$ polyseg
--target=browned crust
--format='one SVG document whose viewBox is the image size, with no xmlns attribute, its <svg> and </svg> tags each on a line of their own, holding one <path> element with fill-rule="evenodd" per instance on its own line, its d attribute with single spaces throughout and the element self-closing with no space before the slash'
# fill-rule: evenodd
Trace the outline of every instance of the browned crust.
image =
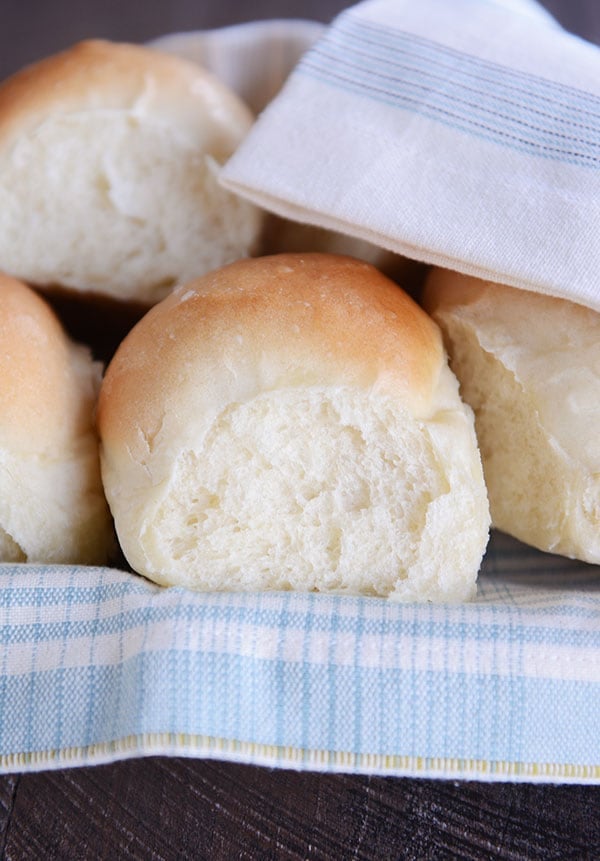
<svg viewBox="0 0 600 861">
<path fill-rule="evenodd" d="M 0 88 L 0 148 L 9 147 L 16 137 L 33 129 L 48 116 L 97 109 L 130 109 L 146 97 L 167 117 L 179 111 L 192 125 L 196 120 L 187 113 L 192 103 L 202 103 L 220 117 L 229 116 L 227 121 L 238 122 L 243 128 L 251 122 L 250 112 L 236 96 L 215 77 L 192 62 L 143 46 L 99 40 L 87 40 L 24 68 L 3 82 Z"/>
<path fill-rule="evenodd" d="M 352 385 L 388 394 L 416 415 L 426 416 L 444 359 L 438 327 L 408 295 L 370 265 L 351 258 L 317 253 L 279 255 L 239 261 L 191 282 L 154 307 L 126 337 L 107 370 L 99 401 L 98 422 L 104 443 L 126 441 L 133 451 L 140 433 L 151 433 L 163 413 L 177 408 L 177 399 L 193 375 L 201 386 L 210 386 L 219 394 L 219 386 L 212 377 L 216 374 L 228 380 L 252 368 L 267 367 L 268 386 L 311 385 Z"/>
<path fill-rule="evenodd" d="M 47 451 L 55 456 L 61 440 L 68 440 L 77 434 L 89 429 L 90 417 L 82 405 L 81 383 L 77 378 L 73 365 L 72 346 L 56 316 L 44 300 L 23 283 L 0 273 L 0 379 L 0 441 L 12 449 Z"/>
</svg>

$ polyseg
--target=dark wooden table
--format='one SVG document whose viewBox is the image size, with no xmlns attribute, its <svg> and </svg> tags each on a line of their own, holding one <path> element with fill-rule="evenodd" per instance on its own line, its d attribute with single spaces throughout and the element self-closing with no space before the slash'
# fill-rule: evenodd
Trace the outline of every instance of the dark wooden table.
<svg viewBox="0 0 600 861">
<path fill-rule="evenodd" d="M 600 859 L 600 787 L 468 783 L 299 773 L 204 760 L 148 758 L 109 765 L 24 775 L 14 774 L 0 778 L 0 853 L 7 859 L 230 859 L 513 859 Z M 213 27 L 255 18 L 304 17 L 326 21 L 349 4 L 338 0 L 255 0 L 251 3 L 238 0 L 67 0 L 1 0 L 0 77 L 28 62 L 90 35 L 139 42 L 167 32 Z M 596 0 L 546 0 L 545 4 L 567 28 L 600 44 L 600 2 Z"/>
</svg>

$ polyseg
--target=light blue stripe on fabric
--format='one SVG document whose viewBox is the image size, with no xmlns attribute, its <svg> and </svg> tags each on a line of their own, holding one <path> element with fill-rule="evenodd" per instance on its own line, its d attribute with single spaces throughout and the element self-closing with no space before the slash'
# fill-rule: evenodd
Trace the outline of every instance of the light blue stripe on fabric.
<svg viewBox="0 0 600 861">
<path fill-rule="evenodd" d="M 14 623 L 2 628 L 0 642 L 8 647 L 31 643 L 34 668 L 36 644 L 76 640 L 92 643 L 92 655 L 100 638 L 117 635 L 120 643 L 129 632 L 140 629 L 146 633 L 151 626 L 177 625 L 187 634 L 195 626 L 220 625 L 236 631 L 236 625 L 244 624 L 256 629 L 303 633 L 308 638 L 311 631 L 320 632 L 335 640 L 337 635 L 346 632 L 358 637 L 371 634 L 382 637 L 410 638 L 414 641 L 440 637 L 448 642 L 485 642 L 498 639 L 511 642 L 517 624 L 520 642 L 534 646 L 565 646 L 574 649 L 600 649 L 600 608 L 598 604 L 573 609 L 565 598 L 565 608 L 557 605 L 557 596 L 552 597 L 553 607 L 529 608 L 525 611 L 507 600 L 496 618 L 489 612 L 484 615 L 475 611 L 476 605 L 471 605 L 470 619 L 461 619 L 461 608 L 449 607 L 443 611 L 430 609 L 431 618 L 426 618 L 425 608 L 416 607 L 399 612 L 397 608 L 393 619 L 386 618 L 377 599 L 352 599 L 318 596 L 307 602 L 307 612 L 303 614 L 285 609 L 264 613 L 251 606 L 228 605 L 223 597 L 207 596 L 204 601 L 188 604 L 184 594 L 177 603 L 165 606 L 149 604 L 148 608 L 122 612 L 103 620 L 95 614 L 88 621 L 21 624 L 15 619 Z M 336 609 L 341 602 L 352 607 L 354 614 L 341 619 L 336 618 Z M 374 618 L 361 620 L 361 607 L 374 602 Z M 282 600 L 295 600 L 292 596 L 284 596 Z"/>
<path fill-rule="evenodd" d="M 208 601 L 205 606 L 179 604 L 174 606 L 155 606 L 116 614 L 106 619 L 93 618 L 86 621 L 16 624 L 0 629 L 0 644 L 9 646 L 18 644 L 63 641 L 68 638 L 93 640 L 103 636 L 122 635 L 134 629 L 176 621 L 183 627 L 210 620 L 230 625 L 238 619 L 250 625 L 269 627 L 268 619 L 251 609 L 246 612 L 237 607 L 225 606 Z M 329 615 L 308 615 L 309 630 L 322 631 L 333 636 L 342 628 L 358 636 L 362 633 L 374 633 L 385 635 L 406 636 L 410 631 L 416 638 L 441 637 L 447 640 L 462 640 L 466 638 L 476 641 L 509 637 L 514 627 L 514 618 L 519 618 L 523 613 L 513 606 L 513 615 L 505 612 L 495 621 L 475 617 L 471 622 L 460 622 L 457 608 L 449 606 L 442 622 L 435 615 L 432 619 L 399 617 L 391 621 L 380 619 L 361 621 L 361 610 L 365 603 L 375 599 L 349 599 L 319 596 L 316 601 L 330 601 L 333 608 L 338 601 L 352 600 L 356 613 L 354 617 L 339 621 Z M 573 647 L 600 647 L 599 610 L 583 608 L 578 612 L 570 609 L 567 614 L 557 610 L 555 603 L 553 610 L 530 610 L 532 617 L 521 633 L 522 641 L 533 644 L 564 642 L 564 628 L 554 628 L 547 620 L 572 618 L 569 634 L 569 645 Z M 282 611 L 272 628 L 286 630 L 306 630 L 307 616 L 301 617 L 298 613 Z M 537 615 L 544 619 L 544 624 L 535 624 Z M 579 625 L 585 620 L 592 623 L 583 628 Z"/>
<path fill-rule="evenodd" d="M 382 102 L 390 106 L 410 111 L 441 123 L 462 132 L 467 132 L 476 137 L 509 147 L 516 151 L 583 167 L 595 169 L 600 168 L 600 159 L 587 154 L 568 151 L 542 143 L 529 141 L 509 134 L 499 129 L 495 131 L 484 124 L 461 117 L 451 110 L 435 110 L 424 102 L 401 95 L 383 92 L 376 87 L 364 87 L 357 83 L 337 76 L 335 72 L 321 70 L 310 66 L 307 60 L 300 71 L 311 75 L 325 84 Z"/>
<path fill-rule="evenodd" d="M 318 46 L 314 51 L 324 69 L 345 71 L 363 85 L 371 85 L 399 91 L 402 86 L 412 98 L 428 99 L 440 109 L 449 106 L 469 112 L 472 120 L 496 125 L 497 130 L 507 128 L 514 134 L 531 135 L 533 140 L 551 144 L 587 147 L 591 154 L 597 154 L 597 135 L 600 130 L 600 115 L 592 114 L 579 104 L 551 103 L 549 93 L 532 100 L 532 93 L 522 90 L 513 95 L 505 82 L 483 78 L 472 68 L 462 69 L 453 57 L 446 63 L 415 50 L 414 40 L 407 36 L 404 47 L 385 51 L 379 46 L 368 51 L 358 40 L 349 55 L 348 39 L 342 39 L 336 34 L 331 37 L 331 44 Z"/>
<path fill-rule="evenodd" d="M 280 746 L 277 715 L 283 715 L 286 746 L 348 752 L 526 762 L 570 763 L 576 765 L 600 765 L 600 721 L 596 686 L 584 683 L 423 672 L 298 665 L 288 668 L 276 684 L 280 668 L 275 661 L 262 664 L 258 675 L 251 659 L 215 654 L 187 654 L 186 674 L 181 673 L 183 653 L 140 655 L 122 665 L 55 670 L 36 678 L 36 707 L 31 709 L 31 681 L 27 676 L 4 680 L 0 693 L 22 719 L 8 722 L 3 738 L 4 750 L 23 752 L 102 743 L 134 734 L 165 732 L 201 734 Z M 137 699 L 137 683 L 142 674 L 148 681 L 141 704 Z M 301 713 L 309 720 L 308 734 Z"/>
<path fill-rule="evenodd" d="M 129 574 L 96 570 L 93 602 L 88 589 L 77 588 L 90 574 L 86 569 L 5 567 L 0 694 L 0 756 L 86 747 L 151 733 L 188 734 L 304 751 L 308 762 L 310 751 L 388 756 L 480 759 L 486 762 L 543 762 L 600 767 L 600 568 L 546 559 L 553 572 L 545 578 L 543 557 L 496 533 L 487 556 L 478 601 L 460 606 L 398 605 L 383 600 L 296 594 L 192 594 L 180 589 L 161 590 Z M 69 593 L 72 602 L 61 607 L 50 595 L 55 577 L 57 593 Z M 530 570 L 533 556 L 542 567 L 536 583 Z M 570 588 L 570 573 L 586 588 Z"/>
<path fill-rule="evenodd" d="M 36 636 L 31 642 L 31 668 L 29 675 L 30 681 L 28 701 L 24 710 L 24 714 L 34 716 L 39 713 L 38 704 L 43 704 L 46 700 L 46 692 L 44 688 L 44 683 L 46 679 L 38 674 L 36 670 L 38 652 L 42 646 L 40 638 Z M 26 724 L 27 733 L 25 739 L 25 745 L 26 749 L 30 749 L 37 734 L 37 728 L 28 720 Z M 40 621 L 42 610 L 42 606 L 36 606 L 36 622 L 34 627 L 37 631 L 40 627 Z M 44 577 L 43 571 L 39 571 L 37 577 L 38 584 L 42 582 Z"/>
<path fill-rule="evenodd" d="M 355 44 L 365 47 L 370 45 L 374 56 L 388 51 L 387 57 L 406 52 L 434 66 L 448 70 L 467 81 L 482 81 L 491 94 L 509 96 L 513 92 L 520 102 L 539 106 L 552 106 L 551 116 L 560 115 L 561 109 L 566 109 L 575 120 L 581 120 L 581 113 L 597 120 L 600 109 L 600 96 L 560 82 L 505 66 L 495 61 L 485 59 L 413 33 L 381 25 L 362 19 L 351 10 L 342 14 L 338 20 L 339 27 L 328 32 L 328 37 L 334 44 L 339 35 L 346 39 L 354 37 Z M 563 38 L 575 38 L 563 32 Z"/>
<path fill-rule="evenodd" d="M 416 36 L 360 21 L 351 12 L 341 16 L 336 25 L 304 58 L 298 67 L 299 72 L 313 76 L 330 85 L 403 110 L 419 114 L 447 125 L 520 151 L 591 168 L 600 167 L 600 99 L 592 94 L 513 71 Z"/>
<path fill-rule="evenodd" d="M 58 699 L 56 719 L 56 738 L 59 739 L 63 736 L 63 722 L 65 711 L 66 699 L 63 679 L 60 675 L 60 668 L 64 667 L 67 641 L 65 637 L 62 642 L 62 646 L 58 660 L 58 668 L 59 682 L 56 694 Z M 74 582 L 76 574 L 76 569 L 72 569 L 70 573 L 69 582 L 67 589 L 68 594 L 72 594 L 74 590 Z M 67 626 L 70 625 L 71 610 L 73 605 L 69 600 L 65 605 L 65 619 Z"/>
</svg>

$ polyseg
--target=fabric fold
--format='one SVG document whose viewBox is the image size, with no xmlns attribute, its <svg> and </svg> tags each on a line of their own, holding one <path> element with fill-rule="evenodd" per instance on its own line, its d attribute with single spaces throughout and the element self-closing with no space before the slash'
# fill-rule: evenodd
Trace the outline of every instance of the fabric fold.
<svg viewBox="0 0 600 861">
<path fill-rule="evenodd" d="M 597 241 L 600 220 L 600 51 L 566 32 L 534 4 L 490 2 L 486 0 L 425 0 L 421 3 L 368 0 L 344 11 L 302 59 L 222 173 L 223 184 L 283 216 L 345 232 L 420 261 L 576 301 L 600 310 L 600 245 Z"/>
</svg>

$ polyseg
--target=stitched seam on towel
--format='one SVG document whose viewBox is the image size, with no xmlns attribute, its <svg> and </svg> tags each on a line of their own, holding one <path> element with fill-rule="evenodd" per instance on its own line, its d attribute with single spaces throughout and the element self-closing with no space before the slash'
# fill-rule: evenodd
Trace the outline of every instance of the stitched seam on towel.
<svg viewBox="0 0 600 861">
<path fill-rule="evenodd" d="M 421 756 L 379 753 L 356 753 L 349 751 L 274 745 L 228 738 L 173 732 L 155 732 L 127 736 L 103 743 L 54 749 L 9 753 L 0 756 L 0 768 L 5 771 L 34 767 L 103 760 L 144 753 L 160 752 L 175 755 L 193 754 L 231 758 L 235 761 L 247 760 L 282 765 L 288 763 L 332 770 L 336 769 L 381 772 L 468 774 L 493 777 L 551 778 L 600 781 L 600 764 L 586 764 L 563 762 L 537 762 L 508 759 L 495 760 L 472 757 Z"/>
</svg>

